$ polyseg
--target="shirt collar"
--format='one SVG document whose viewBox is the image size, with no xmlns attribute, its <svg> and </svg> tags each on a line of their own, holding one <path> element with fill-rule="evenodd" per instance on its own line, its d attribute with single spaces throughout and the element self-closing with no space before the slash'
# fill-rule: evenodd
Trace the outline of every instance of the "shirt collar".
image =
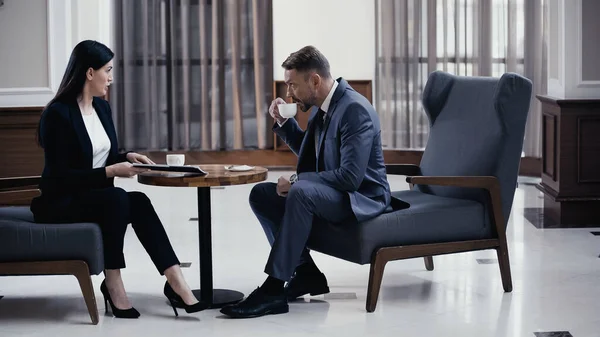
<svg viewBox="0 0 600 337">
<path fill-rule="evenodd" d="M 338 82 L 334 80 L 334 84 L 333 84 L 331 89 L 328 95 L 323 102 L 321 106 L 321 110 L 322 110 L 326 113 L 328 112 L 332 97 L 339 83 Z"/>
</svg>

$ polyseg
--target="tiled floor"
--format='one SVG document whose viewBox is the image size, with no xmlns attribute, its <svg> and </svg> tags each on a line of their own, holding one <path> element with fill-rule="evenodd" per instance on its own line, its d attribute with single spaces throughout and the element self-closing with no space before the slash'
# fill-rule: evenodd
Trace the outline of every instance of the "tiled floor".
<svg viewBox="0 0 600 337">
<path fill-rule="evenodd" d="M 495 251 L 486 251 L 435 257 L 435 271 L 427 272 L 421 259 L 394 262 L 387 265 L 377 310 L 369 314 L 364 309 L 369 268 L 315 253 L 315 259 L 328 278 L 332 293 L 291 304 L 289 314 L 242 320 L 225 319 L 216 309 L 190 315 L 183 312 L 176 319 L 161 292 L 164 279 L 160 277 L 130 229 L 126 238 L 126 258 L 128 266 L 122 274 L 132 301 L 142 315 L 138 320 L 125 320 L 104 316 L 104 306 L 99 289 L 102 276 L 93 277 L 101 318 L 99 325 L 91 325 L 77 282 L 74 277 L 0 277 L 0 336 L 158 336 L 335 336 L 441 336 L 445 335 L 510 337 L 559 336 L 590 337 L 600 337 L 600 237 L 589 234 L 599 229 L 537 229 L 524 216 L 524 210 L 542 207 L 540 193 L 533 185 L 521 183 L 517 191 L 507 233 L 514 289 L 512 293 L 503 293 Z M 268 244 L 248 205 L 247 199 L 251 185 L 212 190 L 214 286 L 235 289 L 248 294 L 266 277 L 262 272 L 268 253 Z M 199 282 L 198 266 L 197 223 L 189 219 L 197 216 L 195 189 L 154 187 L 139 185 L 134 179 L 120 179 L 117 184 L 129 190 L 142 190 L 149 195 L 163 221 L 181 261 L 192 262 L 184 271 L 189 283 L 197 286 Z M 406 189 L 403 177 L 390 177 L 393 190 Z M 271 172 L 268 179 L 274 182 L 281 173 Z"/>
</svg>

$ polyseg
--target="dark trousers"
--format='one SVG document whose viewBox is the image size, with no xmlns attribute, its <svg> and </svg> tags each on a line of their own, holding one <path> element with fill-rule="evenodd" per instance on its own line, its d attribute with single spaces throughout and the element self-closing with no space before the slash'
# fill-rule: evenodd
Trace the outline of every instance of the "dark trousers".
<svg viewBox="0 0 600 337">
<path fill-rule="evenodd" d="M 172 247 L 162 224 L 151 202 L 145 194 L 140 192 L 128 192 L 116 187 L 92 190 L 81 193 L 75 196 L 65 209 L 55 209 L 39 217 L 40 221 L 65 223 L 74 222 L 89 222 L 98 223 L 102 231 L 104 252 L 104 269 L 120 269 L 126 267 L 123 253 L 124 238 L 128 224 L 131 223 L 137 236 L 161 275 L 167 268 L 180 263 Z"/>
<path fill-rule="evenodd" d="M 292 187 L 287 196 L 283 197 L 276 194 L 276 183 L 261 183 L 254 186 L 249 197 L 250 206 L 260 222 L 272 248 L 265 269 L 265 273 L 280 280 L 286 281 L 290 279 L 298 265 L 313 261 L 306 246 L 313 225 L 313 221 L 315 217 L 334 223 L 349 219 L 353 216 L 348 194 L 324 185 L 308 181 L 297 181 Z"/>
</svg>

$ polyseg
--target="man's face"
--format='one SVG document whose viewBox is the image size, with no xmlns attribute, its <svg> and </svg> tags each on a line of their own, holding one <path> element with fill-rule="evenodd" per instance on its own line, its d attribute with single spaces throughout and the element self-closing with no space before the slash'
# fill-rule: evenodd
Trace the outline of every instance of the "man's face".
<svg viewBox="0 0 600 337">
<path fill-rule="evenodd" d="M 319 76 L 315 73 L 311 72 L 311 73 L 298 72 L 294 69 L 289 70 L 285 70 L 284 77 L 287 88 L 287 97 L 291 97 L 294 102 L 298 103 L 301 110 L 305 112 L 309 110 L 312 106 L 316 104 L 316 90 L 319 80 Z"/>
</svg>

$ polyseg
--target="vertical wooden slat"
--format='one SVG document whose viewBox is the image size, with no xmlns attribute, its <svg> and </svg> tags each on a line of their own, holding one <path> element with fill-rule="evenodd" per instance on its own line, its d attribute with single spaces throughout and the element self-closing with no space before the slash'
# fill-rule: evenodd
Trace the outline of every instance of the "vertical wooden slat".
<svg viewBox="0 0 600 337">
<path fill-rule="evenodd" d="M 468 46 L 470 42 L 472 45 L 472 40 L 473 39 L 469 40 L 469 32 L 470 32 L 469 28 L 468 3 L 469 0 L 462 0 L 464 1 L 463 5 L 464 13 L 464 22 L 465 26 L 464 37 L 465 42 L 464 45 L 464 54 L 465 74 L 463 75 L 470 75 L 469 68 L 469 57 L 470 57 L 474 56 L 468 52 Z"/>
<path fill-rule="evenodd" d="M 410 90 L 409 88 L 411 80 L 409 73 L 410 52 L 409 43 L 409 19 L 408 0 L 403 0 L 399 7 L 400 13 L 400 35 L 399 44 L 401 52 L 401 59 L 399 77 L 401 81 L 400 91 L 402 104 L 400 111 L 396 110 L 397 115 L 399 111 L 404 118 L 398 118 L 395 124 L 397 130 L 404 130 L 403 144 L 400 146 L 407 147 L 410 143 L 410 127 L 411 123 L 410 108 Z"/>
<path fill-rule="evenodd" d="M 412 93 L 411 98 L 412 106 L 410 112 L 412 123 L 410 127 L 411 131 L 411 137 L 410 144 L 411 148 L 417 147 L 420 142 L 419 123 L 421 113 L 420 106 L 421 91 L 420 84 L 420 80 L 421 76 L 419 59 L 422 39 L 422 27 L 421 23 L 422 19 L 422 4 L 421 0 L 414 0 L 412 8 L 413 26 L 413 30 L 412 39 L 413 43 L 412 48 L 412 54 L 410 59 L 411 73 L 410 71 L 411 81 L 410 90 Z"/>
<path fill-rule="evenodd" d="M 149 11 L 149 0 L 143 0 L 141 6 L 141 13 L 140 18 L 142 22 L 142 63 L 143 61 L 142 70 L 142 76 L 143 80 L 141 92 L 146 93 L 150 93 L 151 80 L 150 76 L 149 47 L 149 17 L 148 19 Z M 152 132 L 152 108 L 150 98 L 152 94 L 148 95 L 139 95 L 138 99 L 142 101 L 137 103 L 142 107 L 145 119 L 145 133 L 146 139 L 145 144 L 146 148 L 151 146 L 154 136 Z M 133 97 L 128 98 L 132 99 Z"/>
<path fill-rule="evenodd" d="M 377 14 L 381 17 L 382 37 L 381 50 L 383 66 L 381 70 L 380 81 L 378 84 L 379 89 L 380 101 L 384 102 L 385 107 L 380 107 L 384 112 L 384 125 L 387 125 L 384 129 L 384 144 L 391 148 L 395 147 L 395 142 L 393 116 L 395 112 L 396 90 L 396 84 L 394 71 L 395 67 L 393 66 L 397 61 L 394 57 L 395 43 L 394 36 L 395 28 L 393 19 L 395 11 L 395 1 L 381 1 L 377 2 L 380 4 L 380 14 Z"/>
<path fill-rule="evenodd" d="M 267 103 L 274 99 L 272 91 L 272 83 L 274 69 L 272 65 L 274 64 L 273 55 L 273 14 L 273 1 L 261 1 L 263 12 L 265 16 L 263 21 L 263 30 L 266 40 L 264 44 L 264 50 L 269 51 L 264 54 L 265 60 L 264 62 L 265 66 L 264 86 L 266 91 Z M 271 129 L 267 128 L 265 136 L 267 139 L 266 144 L 267 147 L 273 145 L 274 137 L 267 137 L 268 135 L 272 135 Z"/>
<path fill-rule="evenodd" d="M 209 63 L 208 65 L 207 30 L 206 9 L 207 5 L 206 0 L 200 0 L 199 7 L 199 30 L 200 62 L 200 97 L 201 145 L 201 150 L 211 150 L 211 121 L 209 111 L 209 98 L 208 73 Z M 215 66 L 211 65 L 211 69 Z"/>
<path fill-rule="evenodd" d="M 212 11 L 211 15 L 212 27 L 212 36 L 211 40 L 212 46 L 212 52 L 211 59 L 212 63 L 211 67 L 212 71 L 211 86 L 212 97 L 211 114 L 212 134 L 211 149 L 216 150 L 219 143 L 220 131 L 221 126 L 219 108 L 225 109 L 221 105 L 222 101 L 220 99 L 221 94 L 219 89 L 220 81 L 220 75 L 221 71 L 220 66 L 220 46 L 223 42 L 219 27 L 220 27 L 220 15 L 221 1 L 212 2 Z"/>
<path fill-rule="evenodd" d="M 506 21 L 505 20 L 506 28 L 506 48 L 505 52 L 506 62 L 506 70 L 509 72 L 515 72 L 517 67 L 517 32 L 516 25 L 517 21 L 516 2 L 515 0 L 504 0 L 507 12 Z"/>
<path fill-rule="evenodd" d="M 136 136 L 137 133 L 134 129 L 134 121 L 132 117 L 135 112 L 134 107 L 132 103 L 135 93 L 132 87 L 134 83 L 130 78 L 134 79 L 135 67 L 132 61 L 132 55 L 134 55 L 132 48 L 133 44 L 130 31 L 131 25 L 129 21 L 133 16 L 134 9 L 130 2 L 122 2 L 123 34 L 122 54 L 123 54 L 122 78 L 121 82 L 123 86 L 122 95 L 124 102 L 121 112 L 124 116 L 123 125 L 125 132 L 125 138 L 122 143 L 122 146 L 126 148 L 135 148 L 138 146 Z"/>
<path fill-rule="evenodd" d="M 460 27 L 461 24 L 460 19 L 460 5 L 459 0 L 454 0 L 454 33 L 455 41 L 453 53 L 455 59 L 456 75 L 463 75 L 461 71 L 461 61 L 460 44 L 461 40 Z"/>
<path fill-rule="evenodd" d="M 175 91 L 176 86 L 174 79 L 174 58 L 175 60 L 173 42 L 174 36 L 172 23 L 173 21 L 173 13 L 172 9 L 174 1 L 172 0 L 167 0 L 165 6 L 166 54 L 166 62 L 167 102 L 167 144 L 168 150 L 174 150 L 174 139 L 176 138 L 174 132 L 175 115 L 176 107 L 174 103 Z"/>
<path fill-rule="evenodd" d="M 265 113 L 264 98 L 265 88 L 263 84 L 263 73 L 261 65 L 261 55 L 260 48 L 264 43 L 262 39 L 260 23 L 262 20 L 261 13 L 259 10 L 259 0 L 252 0 L 252 28 L 254 45 L 253 50 L 254 80 L 255 86 L 254 90 L 255 94 L 256 119 L 257 135 L 257 140 L 258 148 L 261 149 L 265 148 L 266 138 L 266 126 Z"/>
<path fill-rule="evenodd" d="M 189 150 L 190 148 L 190 106 L 191 102 L 190 95 L 190 63 L 189 40 L 189 31 L 188 16 L 190 6 L 189 4 L 189 0 L 180 0 L 181 47 L 181 71 L 182 103 L 181 101 L 183 117 L 183 139 L 178 139 L 184 149 Z M 179 129 L 179 123 L 175 126 Z"/>
<path fill-rule="evenodd" d="M 437 69 L 437 0 L 428 0 L 427 5 L 428 34 L 427 38 L 428 44 L 427 50 L 428 60 L 428 66 L 427 70 L 429 74 Z"/>
<path fill-rule="evenodd" d="M 151 55 L 150 76 L 151 80 L 150 87 L 150 93 L 151 109 L 148 114 L 151 114 L 151 135 L 150 150 L 156 150 L 160 148 L 160 134 L 159 127 L 162 125 L 160 119 L 162 115 L 161 106 L 159 103 L 159 70 L 163 67 L 159 67 L 158 63 L 159 59 L 162 54 L 161 45 L 161 28 L 162 18 L 161 5 L 162 1 L 158 0 L 152 0 L 151 5 L 153 16 L 152 20 L 153 24 L 153 28 L 151 42 Z"/>
<path fill-rule="evenodd" d="M 124 36 L 123 17 L 123 4 L 120 2 L 114 4 L 115 30 L 122 33 L 120 34 L 115 34 L 115 42 L 114 51 L 116 55 L 117 62 L 114 63 L 114 68 L 113 72 L 114 76 L 114 81 L 110 88 L 110 91 L 115 92 L 122 91 L 121 83 L 123 83 L 124 65 L 123 40 Z M 113 118 L 120 147 L 122 147 L 126 144 L 125 133 L 123 127 L 123 100 L 121 95 L 117 94 L 110 98 L 110 104 L 113 109 Z"/>
<path fill-rule="evenodd" d="M 472 73 L 468 75 L 477 76 L 480 74 L 480 68 L 479 66 L 481 62 L 480 56 L 480 49 L 479 36 L 481 36 L 480 31 L 480 25 L 479 0 L 466 0 L 472 4 L 471 9 L 471 13 L 472 21 L 471 19 L 472 28 L 470 31 L 471 34 L 470 39 L 472 46 L 472 52 L 473 64 Z"/>
<path fill-rule="evenodd" d="M 443 56 L 442 67 L 443 71 L 448 71 L 448 42 L 449 38 L 448 36 L 449 32 L 448 17 L 448 11 L 447 0 L 440 0 L 442 4 L 442 22 L 443 28 L 442 26 L 443 46 Z"/>
<path fill-rule="evenodd" d="M 230 11 L 227 17 L 229 28 L 231 48 L 231 55 L 232 97 L 233 121 L 234 149 L 243 149 L 243 130 L 241 110 L 242 87 L 241 85 L 240 44 L 239 32 L 238 29 L 240 24 L 239 5 L 238 0 L 229 0 L 227 4 Z"/>
</svg>

